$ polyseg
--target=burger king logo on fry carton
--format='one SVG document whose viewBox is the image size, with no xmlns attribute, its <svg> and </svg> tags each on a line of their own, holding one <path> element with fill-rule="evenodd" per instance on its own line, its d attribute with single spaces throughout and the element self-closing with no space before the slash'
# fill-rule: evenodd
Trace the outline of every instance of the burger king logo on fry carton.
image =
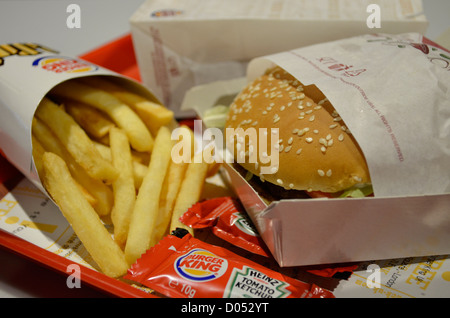
<svg viewBox="0 0 450 318">
<path fill-rule="evenodd" d="M 195 249 L 177 258 L 174 265 L 176 272 L 182 277 L 190 281 L 200 282 L 204 282 L 216 279 L 223 275 L 226 271 L 228 266 L 227 260 L 217 256 L 209 251 L 202 249 Z"/>
<path fill-rule="evenodd" d="M 97 70 L 98 67 L 85 61 L 80 60 L 61 56 L 47 56 L 36 59 L 32 64 L 33 66 L 42 68 L 42 69 L 56 73 L 83 73 Z"/>
</svg>

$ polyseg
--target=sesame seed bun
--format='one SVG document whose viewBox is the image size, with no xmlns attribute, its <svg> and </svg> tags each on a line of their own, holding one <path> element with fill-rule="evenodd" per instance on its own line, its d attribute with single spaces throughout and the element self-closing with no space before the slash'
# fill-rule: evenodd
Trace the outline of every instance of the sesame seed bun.
<svg viewBox="0 0 450 318">
<path fill-rule="evenodd" d="M 267 182 L 289 189 L 335 193 L 359 184 L 370 184 L 370 177 L 366 161 L 360 148 L 343 121 L 331 104 L 315 85 L 305 86 L 281 68 L 276 67 L 249 84 L 235 99 L 230 108 L 226 123 L 226 128 L 255 128 L 258 133 L 260 128 L 266 128 L 270 132 L 270 128 L 279 128 L 279 167 L 277 173 L 260 175 L 261 167 L 265 166 L 258 156 L 258 163 L 246 161 L 240 164 L 243 168 Z"/>
</svg>

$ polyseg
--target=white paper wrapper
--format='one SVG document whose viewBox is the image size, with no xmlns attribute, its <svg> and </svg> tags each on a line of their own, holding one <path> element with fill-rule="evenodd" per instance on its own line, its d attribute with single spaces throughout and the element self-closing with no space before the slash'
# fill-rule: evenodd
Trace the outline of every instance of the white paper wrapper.
<svg viewBox="0 0 450 318">
<path fill-rule="evenodd" d="M 306 85 L 315 84 L 332 103 L 360 145 L 367 159 L 376 197 L 419 195 L 450 193 L 450 54 L 429 44 L 424 44 L 421 34 L 381 35 L 360 36 L 317 45 L 272 55 L 251 61 L 248 71 L 248 79 L 252 80 L 274 64 L 279 65 Z"/>
<path fill-rule="evenodd" d="M 192 87 L 214 81 L 227 80 L 245 75 L 247 64 L 252 58 L 323 42 L 374 32 L 395 33 L 414 32 L 425 33 L 428 23 L 424 14 L 421 0 L 360 0 L 356 1 L 342 0 L 257 0 L 154 0 L 144 2 L 130 19 L 132 35 L 138 63 L 143 82 L 168 107 L 177 112 L 186 91 Z M 370 29 L 366 23 L 370 15 L 366 10 L 370 4 L 378 5 L 381 12 L 381 24 L 379 29 Z"/>
<path fill-rule="evenodd" d="M 376 197 L 353 199 L 304 199 L 275 201 L 268 205 L 249 184 L 245 178 L 234 170 L 231 165 L 224 164 L 224 176 L 238 196 L 276 260 L 282 266 L 296 266 L 407 258 L 431 255 L 446 255 L 450 253 L 450 226 L 448 182 L 449 140 L 448 69 L 447 52 L 433 49 L 432 45 L 413 45 L 419 48 L 431 50 L 426 54 L 415 48 L 408 42 L 404 43 L 407 37 L 417 41 L 426 40 L 417 35 L 401 35 L 388 41 L 383 37 L 365 36 L 328 43 L 257 59 L 249 65 L 249 81 L 276 62 L 291 72 L 298 71 L 301 82 L 309 81 L 303 74 L 310 74 L 309 82 L 316 83 L 337 108 L 359 142 L 364 143 L 359 139 L 370 137 L 365 143 L 367 148 L 377 148 L 383 155 L 374 154 L 375 168 L 387 166 L 387 159 L 395 167 L 385 167 L 388 171 L 374 177 Z M 208 107 L 212 106 L 225 95 L 237 94 L 246 83 L 241 78 L 194 87 L 186 95 L 184 109 L 193 108 L 202 116 Z M 315 57 L 342 57 L 341 64 L 351 65 L 350 71 L 361 69 L 363 61 L 366 70 L 351 80 L 335 67 L 327 68 L 339 63 L 317 66 Z M 389 124 L 396 137 L 404 158 L 400 160 L 390 134 L 386 129 L 385 121 Z M 418 177 L 411 174 L 404 165 L 413 166 L 412 171 L 419 170 L 426 177 L 422 184 L 412 184 Z M 405 78 L 406 73 L 419 79 L 408 78 L 404 79 L 402 94 L 395 95 L 391 86 L 401 87 L 398 77 Z M 343 91 L 357 101 L 352 103 L 339 103 Z M 389 179 L 402 186 L 393 190 L 383 189 L 385 182 L 390 188 Z M 363 96 L 371 100 L 384 117 L 384 122 Z M 419 153 L 430 148 L 435 159 L 432 164 L 428 164 L 430 153 Z M 368 72 L 371 65 L 371 78 L 364 80 L 363 74 Z M 368 131 L 364 124 L 369 121 L 375 126 Z M 372 50 L 384 50 L 389 53 L 372 54 Z M 388 63 L 383 67 L 375 67 L 377 61 Z M 409 109 L 404 114 L 398 111 L 399 106 Z M 408 107 L 421 109 L 419 113 L 413 113 Z M 358 87 L 367 91 L 368 95 L 362 95 Z M 435 179 L 442 182 L 428 187 Z M 371 167 L 372 178 L 378 172 Z M 405 117 L 416 124 L 402 121 Z M 421 90 L 423 84 L 430 90 Z M 413 140 L 415 151 L 409 143 Z M 412 60 L 404 62 L 405 56 Z M 369 43 L 370 39 L 381 40 Z M 418 132 L 427 136 L 416 136 Z M 304 59 L 299 56 L 307 56 L 309 60 Z M 385 99 L 389 94 L 395 97 Z M 399 105 L 406 100 L 406 106 Z M 423 119 L 422 112 L 429 119 Z M 348 115 L 356 110 L 356 115 Z M 425 194 L 433 191 L 438 194 Z"/>
</svg>

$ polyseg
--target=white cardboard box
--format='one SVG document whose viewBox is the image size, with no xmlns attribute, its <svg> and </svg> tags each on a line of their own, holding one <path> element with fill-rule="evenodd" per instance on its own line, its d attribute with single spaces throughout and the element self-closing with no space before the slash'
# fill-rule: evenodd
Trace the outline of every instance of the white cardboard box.
<svg viewBox="0 0 450 318">
<path fill-rule="evenodd" d="M 338 111 L 348 125 L 365 154 L 370 153 L 369 166 L 376 197 L 357 199 L 304 199 L 275 201 L 268 205 L 239 173 L 229 164 L 224 164 L 224 175 L 238 196 L 273 255 L 281 266 L 295 266 L 352 262 L 450 254 L 450 244 L 449 141 L 448 123 L 450 119 L 449 106 L 450 101 L 442 87 L 448 87 L 448 72 L 443 60 L 436 60 L 442 52 L 423 42 L 420 35 L 408 34 L 395 37 L 364 36 L 332 42 L 251 60 L 248 80 L 253 79 L 268 61 L 279 63 L 290 72 L 300 70 L 298 79 L 306 85 L 313 81 L 326 95 Z M 224 94 L 239 93 L 237 87 L 245 83 L 241 78 L 227 82 L 223 81 L 194 88 L 187 93 L 183 108 L 193 107 L 202 116 L 208 101 L 219 100 L 222 86 Z M 427 88 L 434 80 L 428 80 L 413 94 L 412 87 L 395 78 L 397 93 L 406 89 L 407 93 L 401 93 L 402 98 L 377 93 L 380 88 L 372 76 L 381 69 L 376 65 L 369 66 L 371 62 L 384 63 L 386 59 L 397 62 L 389 67 L 391 80 L 398 76 L 424 79 L 429 75 L 438 82 Z M 351 56 L 343 63 L 367 67 L 367 83 L 363 77 L 359 80 L 333 73 L 331 77 L 325 74 L 328 66 L 320 66 L 320 59 L 313 59 L 317 52 L 326 54 L 331 52 L 340 58 Z M 390 160 L 384 151 L 393 147 L 385 128 L 384 123 L 390 123 L 390 127 L 396 134 L 398 145 L 405 155 L 400 163 L 394 151 Z M 344 104 L 330 92 L 345 79 L 345 85 L 352 84 L 345 91 Z M 338 47 L 363 52 L 363 56 L 340 54 Z M 414 125 L 417 135 L 411 134 L 411 123 L 418 120 L 429 123 L 419 128 Z M 432 142 L 436 132 L 440 133 L 442 144 Z M 429 150 L 436 155 L 433 165 L 429 164 Z M 408 92 L 416 102 L 405 102 L 404 98 Z M 383 171 L 376 168 L 380 162 L 389 164 Z M 363 91 L 366 99 L 349 101 L 351 96 L 359 98 Z M 429 103 L 426 108 L 420 100 L 423 95 Z M 408 107 L 409 113 L 401 111 L 402 107 Z M 373 120 L 371 125 L 367 126 L 365 122 Z M 365 109 L 370 103 L 372 110 Z M 413 110 L 417 107 L 421 108 L 420 112 Z M 418 135 L 423 136 L 423 140 L 419 141 Z M 407 139 L 415 136 L 414 142 Z M 418 178 L 420 169 L 423 177 Z M 384 127 L 377 132 L 376 127 Z M 395 103 L 396 113 L 392 110 Z M 423 187 L 426 181 L 429 187 Z"/>
<path fill-rule="evenodd" d="M 334 1 L 322 0 L 197 0 L 152 0 L 144 3 L 130 18 L 131 29 L 137 60 L 143 83 L 168 107 L 177 112 L 180 106 L 186 91 L 192 87 L 214 81 L 231 79 L 244 76 L 248 61 L 256 57 L 319 43 L 367 33 L 397 33 L 416 32 L 424 34 L 428 25 L 423 9 L 421 0 L 338 0 Z M 380 7 L 381 28 L 373 29 L 368 27 L 367 21 L 373 11 L 367 12 L 368 6 L 375 3 Z"/>
</svg>

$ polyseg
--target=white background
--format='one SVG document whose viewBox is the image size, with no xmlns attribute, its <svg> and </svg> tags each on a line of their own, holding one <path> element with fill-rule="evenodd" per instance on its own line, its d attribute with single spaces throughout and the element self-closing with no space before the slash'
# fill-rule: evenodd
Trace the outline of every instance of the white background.
<svg viewBox="0 0 450 318">
<path fill-rule="evenodd" d="M 21 42 L 36 42 L 59 50 L 67 55 L 76 56 L 96 48 L 129 32 L 129 18 L 144 0 L 41 0 L 37 1 L 15 0 L 0 0 L 0 43 Z M 0 297 L 105 297 L 102 293 L 83 284 L 81 289 L 70 290 L 66 286 L 66 277 L 60 274 L 22 258 L 0 247 Z M 430 23 L 426 36 L 432 40 L 436 40 L 446 31 L 450 29 L 450 0 L 423 0 L 425 13 Z M 66 20 L 69 14 L 65 11 L 70 3 L 78 4 L 81 9 L 81 29 L 69 29 L 66 24 Z"/>
</svg>

